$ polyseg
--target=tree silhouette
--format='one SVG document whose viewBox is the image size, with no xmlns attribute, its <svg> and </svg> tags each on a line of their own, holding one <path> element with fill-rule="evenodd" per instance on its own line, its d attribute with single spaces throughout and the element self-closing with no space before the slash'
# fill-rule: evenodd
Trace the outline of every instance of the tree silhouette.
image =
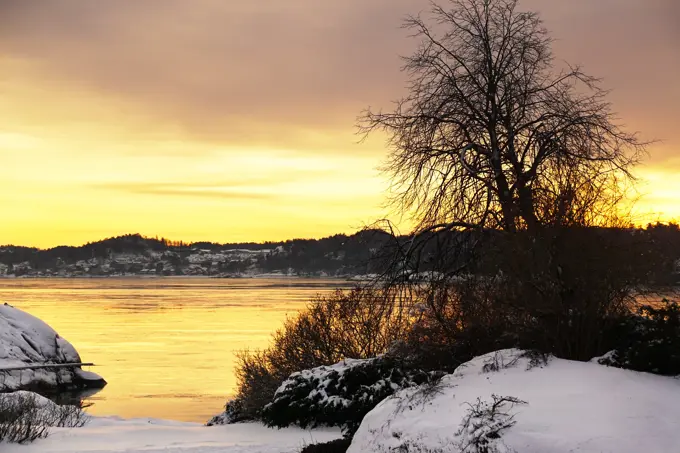
<svg viewBox="0 0 680 453">
<path fill-rule="evenodd" d="M 611 221 L 631 179 L 630 167 L 639 161 L 646 145 L 619 125 L 598 79 L 585 74 L 579 67 L 556 68 L 551 49 L 551 39 L 537 13 L 518 11 L 518 0 L 450 0 L 446 7 L 433 4 L 429 18 L 409 17 L 404 24 L 421 43 L 413 55 L 404 58 L 404 68 L 410 79 L 408 95 L 397 102 L 393 112 L 367 110 L 359 119 L 360 132 L 367 135 L 377 130 L 387 132 L 391 154 L 385 169 L 392 178 L 393 200 L 399 209 L 414 216 L 418 231 L 469 228 L 489 228 L 507 231 L 532 230 L 545 225 L 601 225 Z"/>
</svg>

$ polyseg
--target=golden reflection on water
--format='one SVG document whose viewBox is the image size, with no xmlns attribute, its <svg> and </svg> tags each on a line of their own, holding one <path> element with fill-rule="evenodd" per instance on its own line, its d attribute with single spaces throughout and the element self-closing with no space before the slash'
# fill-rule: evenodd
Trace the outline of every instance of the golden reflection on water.
<svg viewBox="0 0 680 453">
<path fill-rule="evenodd" d="M 21 279 L 0 281 L 0 300 L 35 315 L 50 325 L 75 346 L 84 361 L 97 364 L 91 370 L 101 374 L 108 382 L 108 386 L 90 399 L 94 404 L 88 411 L 95 415 L 118 415 L 124 417 L 151 417 L 203 422 L 221 410 L 227 396 L 233 393 L 236 384 L 234 375 L 235 351 L 247 348 L 261 348 L 268 344 L 271 332 L 280 326 L 286 315 L 296 312 L 314 295 L 350 285 L 342 280 L 299 279 L 237 279 L 171 278 L 155 279 L 121 278 L 117 279 Z"/>
</svg>

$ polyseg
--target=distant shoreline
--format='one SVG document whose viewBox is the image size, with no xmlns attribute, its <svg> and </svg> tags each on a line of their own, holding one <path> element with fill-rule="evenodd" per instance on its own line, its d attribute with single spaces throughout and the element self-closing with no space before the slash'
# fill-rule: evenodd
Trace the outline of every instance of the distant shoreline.
<svg viewBox="0 0 680 453">
<path fill-rule="evenodd" d="M 226 277 L 203 275 L 92 275 L 58 276 L 51 275 L 41 276 L 27 275 L 25 276 L 1 275 L 0 280 L 24 280 L 47 279 L 61 279 L 65 280 L 86 279 L 178 279 L 205 279 L 228 280 L 270 279 L 292 279 L 337 280 L 352 282 L 361 281 L 361 276 L 316 276 L 268 274 L 257 274 L 259 275 Z"/>
</svg>

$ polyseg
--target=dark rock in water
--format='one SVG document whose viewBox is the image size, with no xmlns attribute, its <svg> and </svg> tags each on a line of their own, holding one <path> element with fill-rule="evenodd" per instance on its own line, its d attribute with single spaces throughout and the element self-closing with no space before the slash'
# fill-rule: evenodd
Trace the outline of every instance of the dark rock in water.
<svg viewBox="0 0 680 453">
<path fill-rule="evenodd" d="M 82 369 L 79 365 L 82 361 L 76 349 L 49 326 L 39 319 L 7 304 L 0 305 L 0 393 L 18 390 L 29 390 L 42 393 L 76 389 L 101 388 L 106 385 L 106 381 L 99 375 Z"/>
</svg>

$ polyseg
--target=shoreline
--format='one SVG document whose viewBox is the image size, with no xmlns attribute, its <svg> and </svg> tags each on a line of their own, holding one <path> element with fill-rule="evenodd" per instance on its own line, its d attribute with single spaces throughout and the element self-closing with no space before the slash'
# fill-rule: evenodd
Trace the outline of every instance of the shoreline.
<svg viewBox="0 0 680 453">
<path fill-rule="evenodd" d="M 203 275 L 85 275 L 63 276 L 50 275 L 32 276 L 24 275 L 20 276 L 6 275 L 1 275 L 0 280 L 48 279 L 62 279 L 66 280 L 75 279 L 206 279 L 229 280 L 256 279 L 292 279 L 336 280 L 349 282 L 362 281 L 355 278 L 364 276 L 315 276 L 272 274 L 255 274 L 253 275 L 231 276 Z"/>
</svg>

